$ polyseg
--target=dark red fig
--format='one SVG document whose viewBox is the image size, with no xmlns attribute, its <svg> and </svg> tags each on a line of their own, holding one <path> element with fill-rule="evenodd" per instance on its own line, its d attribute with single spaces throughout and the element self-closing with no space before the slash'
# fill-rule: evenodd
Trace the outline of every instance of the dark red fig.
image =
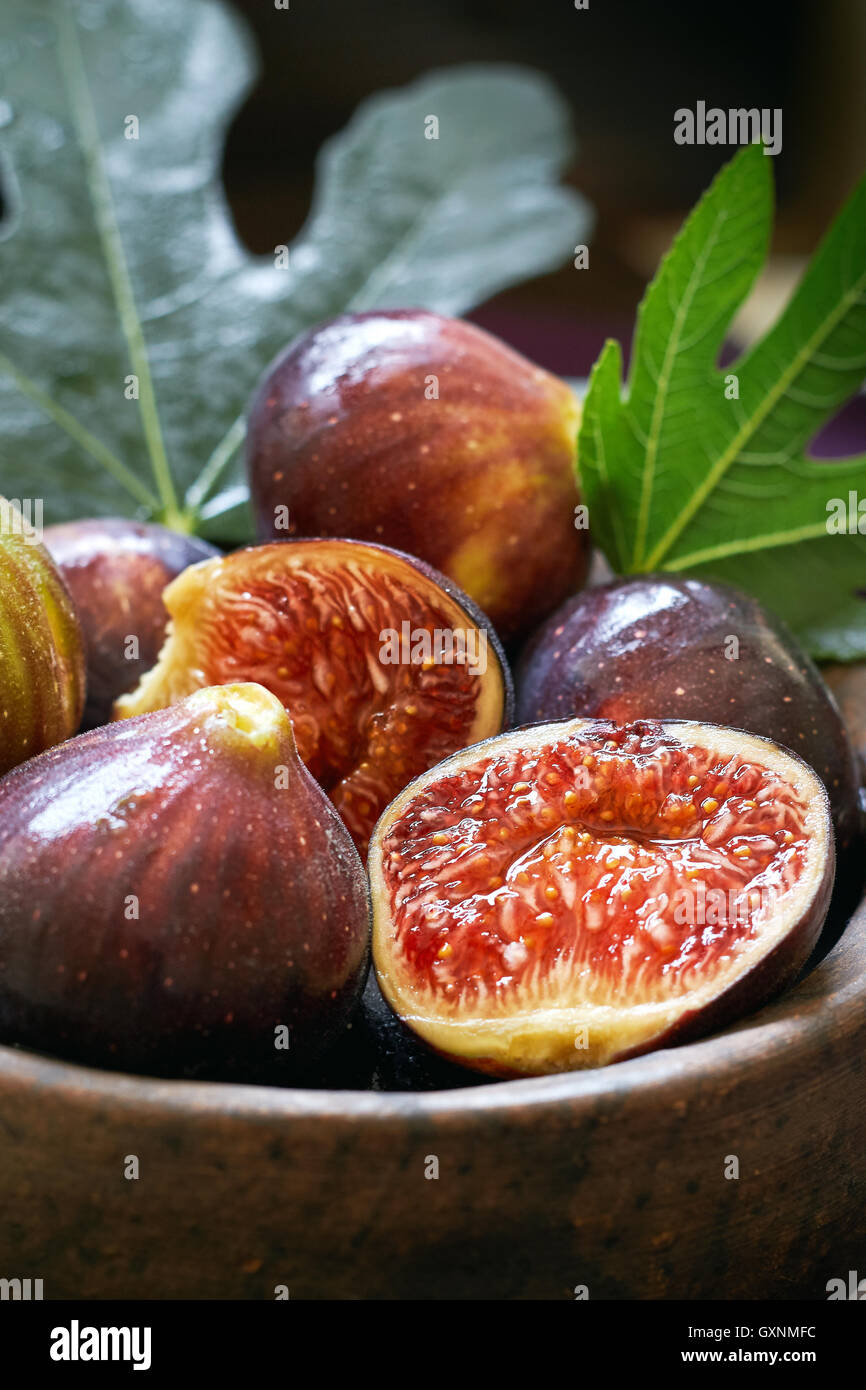
<svg viewBox="0 0 866 1390">
<path fill-rule="evenodd" d="M 828 799 L 822 782 L 803 761 L 765 739 L 715 725 L 680 722 L 629 725 L 578 719 L 518 729 L 455 754 L 407 787 L 381 817 L 368 858 L 374 911 L 373 952 L 381 990 L 399 1017 L 430 1047 L 465 1066 L 496 1075 L 530 1075 L 602 1065 L 664 1045 L 696 1038 L 757 1007 L 797 977 L 820 934 L 833 885 L 834 847 Z"/>
<path fill-rule="evenodd" d="M 342 1032 L 362 988 L 368 955 L 369 909 L 364 869 L 341 821 L 297 756 L 289 720 L 280 702 L 257 684 L 203 689 L 168 710 L 87 732 L 15 769 L 0 784 L 0 1040 L 98 1066 L 152 1074 L 226 1076 L 252 1081 L 294 1079 Z"/>
<path fill-rule="evenodd" d="M 163 707 L 200 686 L 244 679 L 260 682 L 280 698 L 291 714 L 300 756 L 330 796 L 363 854 L 379 812 L 411 778 L 454 750 L 501 730 L 511 713 L 511 680 L 499 643 L 484 617 L 455 586 L 416 559 L 382 547 L 350 541 L 298 541 L 251 548 L 189 569 L 167 589 L 164 599 L 172 620 L 171 634 L 158 663 L 136 690 L 116 703 L 119 718 Z"/>
<path fill-rule="evenodd" d="M 215 548 L 201 539 L 179 534 L 161 525 L 140 523 L 124 519 L 97 518 L 51 526 L 44 533 L 45 544 L 59 567 L 74 600 L 84 632 L 87 673 L 87 698 L 82 725 L 87 729 L 109 721 L 114 700 L 134 688 L 143 673 L 155 663 L 164 639 L 168 620 L 161 594 L 169 582 L 190 565 L 218 554 Z"/>
<path fill-rule="evenodd" d="M 518 719 L 522 722 L 580 716 L 618 720 L 684 718 L 739 727 L 784 745 L 803 757 L 824 780 L 832 805 L 840 860 L 862 857 L 858 844 L 860 825 L 855 761 L 840 713 L 821 676 L 787 628 L 752 597 L 728 586 L 660 575 L 624 579 L 589 590 L 565 603 L 531 641 L 522 659 L 518 677 Z"/>
<path fill-rule="evenodd" d="M 269 367 L 250 409 L 247 454 L 251 490 L 260 539 L 306 536 L 349 536 L 393 546 L 421 557 L 454 580 L 484 610 L 505 642 L 530 630 L 584 579 L 588 556 L 587 531 L 581 528 L 574 468 L 579 406 L 570 388 L 472 324 L 420 310 L 407 309 L 343 315 L 301 336 Z"/>
<path fill-rule="evenodd" d="M 866 785 L 866 662 L 861 661 L 848 664 L 833 664 L 821 668 L 822 676 L 838 703 L 853 748 L 858 759 L 862 786 Z"/>
</svg>

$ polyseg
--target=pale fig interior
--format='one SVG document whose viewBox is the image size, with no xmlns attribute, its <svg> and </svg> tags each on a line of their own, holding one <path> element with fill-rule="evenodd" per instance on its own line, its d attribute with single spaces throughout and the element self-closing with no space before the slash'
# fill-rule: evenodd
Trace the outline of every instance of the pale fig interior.
<svg viewBox="0 0 866 1390">
<path fill-rule="evenodd" d="M 310 541 L 257 547 L 191 567 L 168 586 L 164 598 L 172 622 L 158 664 L 144 676 L 137 690 L 117 701 L 116 716 L 126 717 L 166 706 L 202 686 L 254 680 L 272 692 L 290 712 L 299 755 L 330 796 L 359 845 L 363 846 L 383 806 L 413 777 L 448 754 L 500 729 L 505 701 L 503 672 L 486 634 L 454 599 L 406 559 L 375 546 L 337 541 Z"/>
<path fill-rule="evenodd" d="M 432 1046 L 463 1061 L 489 1063 L 492 1069 L 531 1073 L 602 1064 L 665 1034 L 684 1014 L 704 1009 L 773 950 L 825 890 L 833 848 L 826 792 L 812 769 L 766 740 L 716 726 L 676 723 L 613 731 L 587 719 L 515 731 L 454 756 L 409 786 L 385 812 L 371 843 L 370 868 L 374 905 L 374 955 L 382 990 L 398 1014 Z M 802 965 L 815 934 L 803 937 Z"/>
</svg>

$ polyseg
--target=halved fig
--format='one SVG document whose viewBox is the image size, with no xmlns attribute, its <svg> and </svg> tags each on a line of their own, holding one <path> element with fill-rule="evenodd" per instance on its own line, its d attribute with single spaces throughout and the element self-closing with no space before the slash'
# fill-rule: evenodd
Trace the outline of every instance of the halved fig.
<svg viewBox="0 0 866 1390">
<path fill-rule="evenodd" d="M 381 810 L 411 779 L 452 752 L 499 731 L 510 717 L 511 681 L 498 640 L 483 615 L 458 588 L 416 559 L 381 546 L 345 540 L 295 540 L 254 547 L 189 568 L 166 589 L 163 598 L 173 623 L 158 663 L 143 679 L 135 692 L 116 701 L 115 718 L 163 708 L 201 686 L 255 680 L 275 694 L 290 712 L 300 756 L 332 800 L 362 853 Z"/>
<path fill-rule="evenodd" d="M 720 726 L 682 721 L 625 724 L 579 719 L 518 729 L 452 756 L 407 787 L 382 816 L 371 841 L 369 864 L 374 909 L 373 956 L 381 989 L 398 1016 L 433 1049 L 471 1068 L 499 1075 L 529 1075 L 597 1066 L 706 1033 L 758 1005 L 794 979 L 809 957 L 826 915 L 833 883 L 834 845 L 827 792 L 811 767 L 766 739 Z"/>
</svg>

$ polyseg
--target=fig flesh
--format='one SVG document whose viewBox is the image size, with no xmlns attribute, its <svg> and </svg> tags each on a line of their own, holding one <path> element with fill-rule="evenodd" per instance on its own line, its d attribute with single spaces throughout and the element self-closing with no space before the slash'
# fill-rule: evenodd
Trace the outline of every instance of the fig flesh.
<svg viewBox="0 0 866 1390">
<path fill-rule="evenodd" d="M 87 698 L 82 725 L 88 729 L 109 722 L 114 700 L 134 688 L 143 673 L 155 663 L 164 640 L 168 618 L 161 596 L 167 584 L 188 566 L 219 554 L 213 546 L 195 537 L 181 535 L 163 526 L 112 518 L 97 518 L 55 525 L 45 530 L 44 543 L 56 562 L 71 593 L 84 633 L 87 676 Z"/>
<path fill-rule="evenodd" d="M 369 899 L 363 867 L 340 818 L 297 757 L 289 719 L 279 701 L 256 684 L 200 690 L 170 709 L 83 734 L 15 769 L 0 784 L 0 1040 L 97 1066 L 159 1075 L 228 1077 L 250 1081 L 295 1079 L 347 1026 L 363 985 L 369 946 Z"/>
<path fill-rule="evenodd" d="M 268 369 L 250 408 L 247 439 L 247 464 L 259 538 L 266 540 L 293 535 L 351 537 L 391 545 L 421 557 L 454 580 L 486 613 L 505 642 L 529 631 L 584 579 L 588 558 L 587 530 L 581 527 L 574 468 L 579 405 L 570 387 L 474 325 L 425 311 L 408 309 L 343 315 L 299 337 Z"/>
<path fill-rule="evenodd" d="M 750 596 L 728 586 L 660 575 L 614 581 L 570 599 L 541 629 L 524 653 L 518 675 L 518 721 L 523 722 L 585 716 L 625 722 L 636 719 L 692 719 L 742 728 L 786 746 L 806 760 L 823 779 L 831 801 L 840 865 L 862 877 L 863 865 L 857 767 L 840 712 L 819 673 L 787 628 Z"/>
<path fill-rule="evenodd" d="M 186 570 L 165 592 L 164 600 L 172 619 L 171 633 L 157 665 L 134 692 L 118 701 L 115 714 L 122 717 L 163 707 L 200 686 L 239 680 L 256 680 L 278 696 L 291 714 L 300 756 L 331 798 L 363 853 L 379 812 L 411 778 L 457 749 L 500 730 L 510 714 L 510 678 L 498 641 L 483 617 L 457 588 L 415 559 L 381 547 L 349 541 L 296 541 L 251 548 Z"/>
<path fill-rule="evenodd" d="M 71 596 L 53 560 L 17 507 L 0 497 L 0 774 L 74 734 L 80 722 L 85 696 L 85 672 L 83 635 Z"/>
<path fill-rule="evenodd" d="M 660 1046 L 699 1037 L 757 1006 L 791 981 L 805 964 L 821 930 L 833 886 L 834 848 L 828 798 L 819 777 L 797 757 L 766 740 L 736 730 L 685 722 L 616 724 L 578 719 L 514 730 L 453 756 L 408 786 L 383 815 L 372 838 L 369 861 L 374 914 L 373 953 L 381 990 L 398 1016 L 434 1050 L 466 1066 L 497 1075 L 529 1075 L 603 1065 Z"/>
</svg>

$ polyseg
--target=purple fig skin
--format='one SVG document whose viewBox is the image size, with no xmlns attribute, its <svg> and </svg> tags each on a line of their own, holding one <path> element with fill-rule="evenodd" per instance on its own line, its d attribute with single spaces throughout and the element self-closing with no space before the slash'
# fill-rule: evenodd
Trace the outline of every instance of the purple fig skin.
<svg viewBox="0 0 866 1390">
<path fill-rule="evenodd" d="M 0 783 L 0 1040 L 96 1066 L 156 1075 L 225 1077 L 248 1081 L 294 1081 L 340 1034 L 356 1008 L 368 964 L 370 913 L 366 875 L 343 823 L 296 755 L 289 717 L 275 698 L 257 684 L 203 689 L 171 708 L 85 733 L 21 766 Z M 288 1025 L 288 1049 L 276 1048 L 277 1028 Z"/>
<path fill-rule="evenodd" d="M 851 743 L 857 756 L 861 783 L 861 793 L 866 784 L 866 662 L 861 661 L 848 664 L 832 664 L 821 668 L 821 675 L 837 702 L 846 725 Z"/>
<path fill-rule="evenodd" d="M 811 765 L 825 783 L 832 808 L 839 860 L 851 861 L 862 833 L 855 758 L 838 707 L 817 670 L 788 629 L 753 598 L 729 586 L 659 574 L 617 580 L 570 598 L 547 622 L 526 647 L 516 675 L 518 723 L 578 716 L 608 718 L 622 724 L 640 719 L 689 719 L 741 728 L 788 748 Z M 732 637 L 739 643 L 736 659 L 730 657 Z"/>
<path fill-rule="evenodd" d="M 382 543 L 415 554 L 452 578 L 487 614 L 505 643 L 530 630 L 585 578 L 589 548 L 586 530 L 575 529 L 575 509 L 579 501 L 574 470 L 579 405 L 567 385 L 471 324 L 420 310 L 408 309 L 340 316 L 299 337 L 267 370 L 249 411 L 247 463 L 259 539 L 285 539 L 287 535 L 345 537 Z M 277 508 L 288 507 L 288 526 L 279 529 Z"/>
<path fill-rule="evenodd" d="M 165 586 L 188 566 L 218 554 L 217 549 L 199 538 L 180 534 L 156 523 L 140 523 L 120 518 L 96 518 L 46 527 L 43 540 L 59 568 L 72 595 L 84 631 L 87 675 L 87 697 L 82 725 L 85 730 L 109 722 L 114 699 L 134 688 L 143 673 L 155 663 L 165 636 L 167 619 L 161 596 Z M 126 657 L 128 637 L 137 637 L 139 657 Z"/>
</svg>

